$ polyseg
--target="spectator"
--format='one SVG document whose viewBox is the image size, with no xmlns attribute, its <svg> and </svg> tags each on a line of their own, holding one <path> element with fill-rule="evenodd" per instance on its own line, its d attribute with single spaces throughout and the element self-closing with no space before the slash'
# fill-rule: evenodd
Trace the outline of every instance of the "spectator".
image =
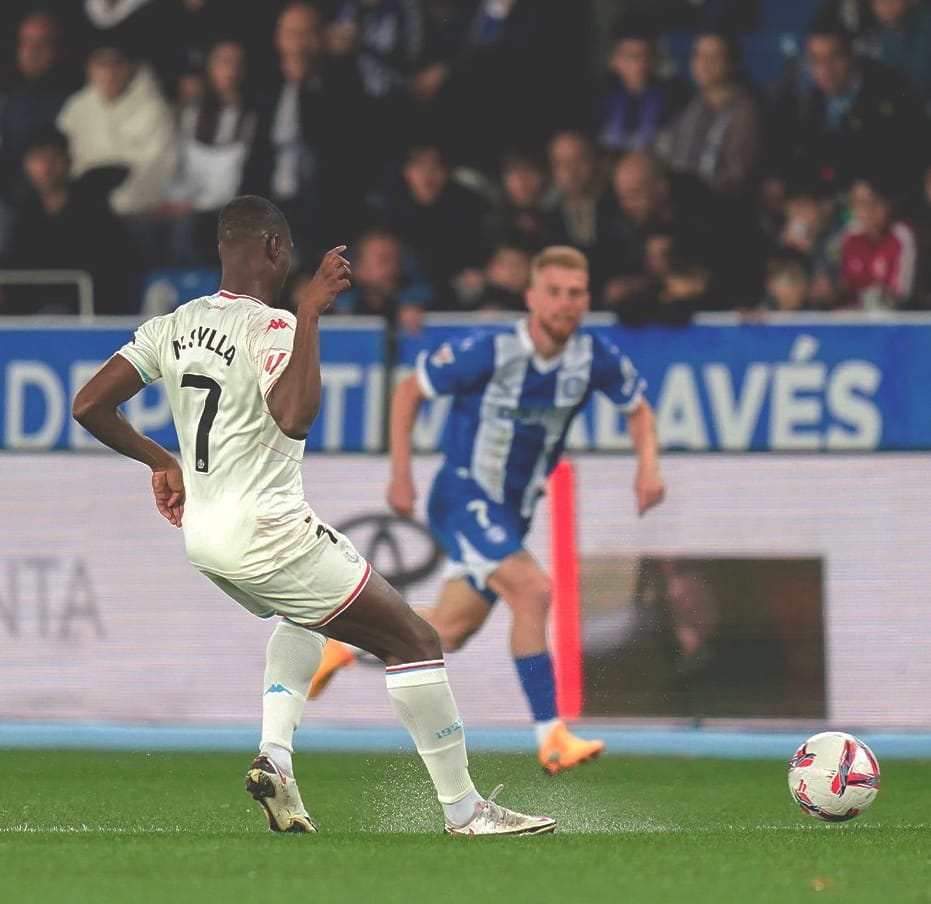
<svg viewBox="0 0 931 904">
<path fill-rule="evenodd" d="M 611 184 L 616 210 L 611 229 L 612 254 L 602 300 L 606 307 L 616 310 L 626 297 L 641 292 L 661 276 L 648 266 L 648 260 L 656 261 L 656 238 L 665 235 L 672 245 L 696 244 L 687 225 L 687 217 L 674 208 L 670 181 L 661 163 L 655 156 L 643 151 L 634 151 L 616 161 L 611 171 Z"/>
<path fill-rule="evenodd" d="M 923 158 L 925 145 L 924 132 L 917 106 L 912 99 L 902 78 L 879 63 L 858 59 L 854 52 L 851 34 L 833 19 L 819 15 L 810 27 L 806 40 L 807 68 L 813 83 L 811 90 L 799 90 L 793 86 L 780 91 L 779 112 L 782 122 L 778 130 L 787 146 L 783 168 L 808 178 L 818 178 L 836 190 L 846 190 L 855 174 L 867 169 L 882 168 L 897 172 L 904 186 L 918 186 L 919 163 Z"/>
<path fill-rule="evenodd" d="M 834 307 L 853 307 L 861 310 L 894 309 L 905 306 L 912 296 L 916 267 L 916 241 L 912 227 L 894 217 L 895 204 L 893 191 L 888 187 L 886 178 L 874 176 L 856 179 L 849 190 L 849 204 L 852 222 L 844 237 L 841 250 L 840 284 Z"/>
<path fill-rule="evenodd" d="M 530 282 L 530 271 L 531 253 L 525 248 L 515 244 L 501 244 L 494 248 L 476 282 L 460 293 L 460 309 L 476 311 L 481 314 L 491 314 L 501 312 L 523 312 L 526 308 L 524 294 Z"/>
<path fill-rule="evenodd" d="M 181 103 L 194 103 L 198 99 L 210 49 L 219 42 L 234 42 L 242 45 L 252 68 L 260 70 L 262 64 L 268 63 L 273 51 L 264 26 L 269 17 L 268 3 L 231 3 L 226 0 L 158 0 L 158 5 L 163 11 L 166 33 L 173 37 L 159 51 L 154 61 L 167 93 Z"/>
<path fill-rule="evenodd" d="M 611 251 L 607 244 L 610 234 L 611 204 L 605 196 L 602 161 L 591 138 L 581 132 L 564 131 L 554 135 L 549 144 L 550 177 L 556 194 L 555 201 L 547 216 L 548 244 L 570 245 L 584 252 L 589 259 L 591 292 L 594 298 L 600 297 Z"/>
<path fill-rule="evenodd" d="M 299 257 L 311 258 L 320 251 L 326 239 L 322 232 L 325 223 L 327 235 L 353 233 L 361 216 L 362 192 L 358 177 L 360 156 L 363 152 L 363 93 L 354 62 L 350 59 L 333 59 L 325 57 L 323 19 L 316 5 L 305 2 L 289 2 L 276 20 L 275 39 L 279 69 L 277 83 L 263 94 L 253 150 L 246 167 L 243 190 L 270 198 L 282 209 L 289 221 Z"/>
<path fill-rule="evenodd" d="M 867 32 L 863 43 L 869 55 L 897 72 L 907 80 L 913 93 L 927 113 L 931 99 L 931 8 L 917 0 L 870 0 L 870 8 L 877 24 Z"/>
<path fill-rule="evenodd" d="M 597 131 L 602 151 L 615 154 L 652 148 L 661 129 L 687 103 L 688 89 L 678 78 L 661 78 L 658 73 L 658 35 L 644 19 L 627 16 L 621 19 L 615 33 L 615 39 L 608 58 L 609 72 L 600 92 L 597 115 Z"/>
<path fill-rule="evenodd" d="M 404 137 L 410 128 L 412 113 L 410 87 L 413 77 L 419 69 L 424 55 L 424 16 L 422 5 L 414 0 L 335 0 L 330 4 L 333 11 L 327 30 L 327 46 L 330 54 L 339 57 L 352 57 L 358 69 L 359 78 L 368 101 L 366 113 L 371 133 L 379 136 L 379 140 L 368 144 L 369 156 L 367 164 L 376 181 L 380 180 L 388 163 L 397 159 L 404 146 Z"/>
<path fill-rule="evenodd" d="M 337 297 L 332 309 L 335 313 L 373 315 L 383 317 L 403 332 L 417 334 L 422 331 L 424 312 L 430 308 L 432 300 L 432 288 L 417 275 L 415 264 L 406 253 L 401 240 L 395 233 L 381 229 L 372 229 L 365 232 L 354 242 L 351 255 L 353 270 L 353 286 Z"/>
<path fill-rule="evenodd" d="M 652 324 L 673 327 L 682 326 L 690 322 L 695 312 L 709 307 L 708 295 L 711 284 L 711 272 L 702 262 L 685 255 L 671 258 L 661 281 L 648 285 L 641 291 L 628 296 L 619 304 L 617 310 L 619 322 L 627 327 L 641 327 Z"/>
<path fill-rule="evenodd" d="M 811 183 L 797 185 L 789 190 L 784 206 L 784 219 L 778 238 L 778 245 L 783 249 L 796 252 L 804 256 L 810 276 L 808 291 L 809 301 L 813 307 L 829 307 L 834 294 L 834 286 L 838 283 L 840 272 L 840 255 L 843 230 L 834 193 L 816 180 Z"/>
<path fill-rule="evenodd" d="M 163 198 L 175 171 L 177 159 L 176 133 L 171 109 L 162 95 L 149 66 L 139 62 L 124 48 L 105 44 L 93 49 L 86 62 L 88 84 L 69 98 L 58 117 L 58 126 L 69 139 L 73 174 L 79 178 L 95 168 L 117 167 L 126 174 L 110 195 L 110 203 L 116 213 L 130 220 L 142 232 L 148 227 L 153 209 Z"/>
<path fill-rule="evenodd" d="M 658 146 L 675 176 L 679 197 L 686 208 L 701 212 L 705 221 L 706 245 L 701 254 L 714 276 L 714 295 L 720 306 L 729 308 L 753 303 L 761 291 L 764 242 L 760 225 L 758 186 L 761 169 L 761 120 L 758 102 L 741 78 L 737 45 L 731 37 L 715 32 L 699 33 L 692 46 L 692 73 L 699 93 L 665 131 Z"/>
<path fill-rule="evenodd" d="M 924 171 L 921 197 L 916 209 L 916 238 L 918 249 L 918 268 L 916 274 L 915 299 L 915 306 L 924 310 L 931 308 L 931 166 L 927 166 Z"/>
<path fill-rule="evenodd" d="M 657 146 L 674 171 L 698 177 L 713 193 L 732 195 L 746 193 L 754 188 L 761 156 L 761 118 L 756 100 L 738 78 L 739 57 L 736 42 L 721 33 L 707 32 L 698 36 L 693 43 L 691 67 L 698 94 L 673 121 Z"/>
<path fill-rule="evenodd" d="M 327 45 L 330 53 L 336 56 L 354 54 L 365 93 L 371 98 L 383 98 L 398 91 L 406 91 L 411 77 L 422 57 L 423 13 L 419 4 L 410 0 L 335 0 L 327 32 Z"/>
<path fill-rule="evenodd" d="M 813 308 L 810 295 L 812 274 L 810 261 L 804 253 L 790 248 L 784 248 L 771 255 L 766 263 L 766 272 L 765 293 L 758 307 L 763 311 L 796 312 Z"/>
<path fill-rule="evenodd" d="M 386 213 L 389 224 L 412 250 L 424 268 L 424 275 L 435 291 L 437 307 L 442 308 L 454 304 L 453 282 L 463 271 L 480 267 L 484 256 L 482 229 L 488 215 L 487 203 L 478 194 L 451 180 L 449 166 L 440 146 L 419 140 L 408 149 L 402 169 L 403 185 L 398 197 L 390 199 Z"/>
<path fill-rule="evenodd" d="M 6 93 L 0 114 L 0 195 L 9 199 L 21 196 L 28 186 L 22 168 L 22 155 L 27 135 L 38 126 L 53 124 L 71 89 L 62 67 L 61 36 L 59 22 L 51 13 L 40 11 L 28 14 L 19 24 L 17 32 L 16 53 L 16 80 Z"/>
<path fill-rule="evenodd" d="M 23 163 L 32 192 L 17 204 L 10 247 L 5 263 L 8 267 L 30 269 L 74 269 L 87 271 L 94 281 L 95 314 L 128 314 L 137 311 L 138 258 L 127 226 L 113 214 L 104 196 L 96 192 L 89 181 L 71 181 L 67 137 L 52 125 L 38 127 L 27 136 Z M 6 313 L 77 313 L 77 296 L 74 286 L 44 286 L 8 290 Z"/>
<path fill-rule="evenodd" d="M 511 150 L 503 153 L 501 168 L 501 183 L 502 194 L 489 216 L 486 232 L 491 246 L 506 242 L 518 242 L 533 250 L 540 250 L 545 245 L 546 229 L 544 198 L 547 188 L 547 174 L 545 162 L 530 152 Z"/>
<path fill-rule="evenodd" d="M 812 262 L 816 262 L 821 252 L 831 225 L 836 218 L 836 205 L 833 193 L 826 191 L 817 183 L 807 185 L 797 185 L 789 190 L 783 207 L 784 217 L 778 239 L 781 246 L 793 249 L 809 257 Z"/>
<path fill-rule="evenodd" d="M 503 149 L 520 143 L 541 144 L 552 131 L 552 123 L 578 122 L 579 97 L 584 95 L 588 22 L 587 5 L 571 0 L 475 0 L 469 3 L 440 3 L 440 10 L 449 11 L 456 23 L 456 42 L 446 48 L 447 56 L 424 68 L 415 78 L 411 88 L 425 118 L 449 148 L 456 148 L 457 161 L 493 173 Z M 458 7 L 468 9 L 472 15 L 464 20 Z"/>
<path fill-rule="evenodd" d="M 86 56 L 86 51 L 103 45 L 134 49 L 137 58 L 146 62 L 150 71 L 158 81 L 160 90 L 167 92 L 170 86 L 164 77 L 166 73 L 166 61 L 175 54 L 174 44 L 182 42 L 181 32 L 173 30 L 176 23 L 172 21 L 174 0 L 83 0 L 81 4 L 83 15 L 82 28 L 76 38 Z M 172 40 L 165 40 L 170 35 Z"/>
<path fill-rule="evenodd" d="M 211 47 L 207 58 L 204 91 L 198 102 L 181 105 L 179 113 L 180 167 L 166 199 L 156 210 L 165 225 L 167 236 L 166 264 L 178 267 L 195 267 L 216 261 L 216 224 L 220 209 L 236 195 L 243 180 L 244 165 L 255 135 L 257 113 L 244 94 L 246 70 L 245 48 L 236 41 L 222 40 Z"/>
</svg>

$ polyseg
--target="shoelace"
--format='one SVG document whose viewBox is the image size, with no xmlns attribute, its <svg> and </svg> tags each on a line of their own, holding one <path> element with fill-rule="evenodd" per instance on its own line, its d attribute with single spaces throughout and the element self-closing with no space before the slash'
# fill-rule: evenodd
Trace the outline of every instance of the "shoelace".
<svg viewBox="0 0 931 904">
<path fill-rule="evenodd" d="M 482 808 L 482 817 L 493 823 L 507 827 L 514 827 L 518 825 L 520 821 L 520 814 L 514 812 L 494 802 L 494 798 L 503 790 L 504 784 L 499 784 L 487 797 Z"/>
</svg>

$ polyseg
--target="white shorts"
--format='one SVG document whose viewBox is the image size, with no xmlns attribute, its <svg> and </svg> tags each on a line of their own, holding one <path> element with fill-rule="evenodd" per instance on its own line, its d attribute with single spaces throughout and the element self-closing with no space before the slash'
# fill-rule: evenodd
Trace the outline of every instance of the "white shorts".
<svg viewBox="0 0 931 904">
<path fill-rule="evenodd" d="M 270 573 L 257 577 L 231 578 L 201 569 L 204 574 L 229 596 L 253 614 L 265 618 L 278 614 L 300 625 L 310 628 L 322 627 L 346 609 L 362 593 L 371 573 L 371 566 L 357 551 L 347 537 L 313 515 L 303 522 L 302 553 Z"/>
</svg>

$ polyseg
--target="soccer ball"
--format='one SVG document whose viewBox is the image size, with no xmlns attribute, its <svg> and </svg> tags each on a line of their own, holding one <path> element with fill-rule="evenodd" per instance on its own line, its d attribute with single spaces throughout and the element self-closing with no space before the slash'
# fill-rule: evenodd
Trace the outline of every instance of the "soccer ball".
<svg viewBox="0 0 931 904">
<path fill-rule="evenodd" d="M 841 732 L 824 732 L 812 736 L 798 749 L 788 765 L 788 786 L 793 799 L 806 814 L 830 822 L 840 822 L 852 819 L 872 805 L 880 786 L 880 770 L 877 760 L 868 746 L 854 736 Z"/>
</svg>

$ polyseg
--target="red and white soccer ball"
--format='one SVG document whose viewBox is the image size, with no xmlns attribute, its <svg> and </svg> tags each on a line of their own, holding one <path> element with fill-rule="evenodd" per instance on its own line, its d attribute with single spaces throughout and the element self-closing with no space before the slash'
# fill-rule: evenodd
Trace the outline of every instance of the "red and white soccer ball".
<svg viewBox="0 0 931 904">
<path fill-rule="evenodd" d="M 841 732 L 822 732 L 811 737 L 801 746 L 790 761 L 788 769 L 788 786 L 793 799 L 805 813 L 815 818 L 831 822 L 840 822 L 852 819 L 864 811 L 873 803 L 880 786 L 880 770 L 877 760 L 868 746 L 854 736 Z"/>
</svg>

